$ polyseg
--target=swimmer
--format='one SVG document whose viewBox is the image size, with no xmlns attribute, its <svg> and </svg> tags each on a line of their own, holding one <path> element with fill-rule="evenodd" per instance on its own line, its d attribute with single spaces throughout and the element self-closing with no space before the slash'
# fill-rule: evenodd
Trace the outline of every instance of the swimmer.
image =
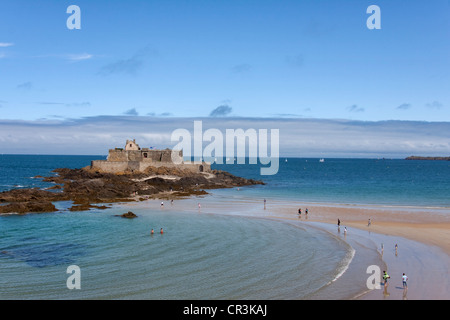
<svg viewBox="0 0 450 320">
<path fill-rule="evenodd" d="M 160 231 L 161 234 L 163 234 L 163 228 L 161 228 Z"/>
</svg>

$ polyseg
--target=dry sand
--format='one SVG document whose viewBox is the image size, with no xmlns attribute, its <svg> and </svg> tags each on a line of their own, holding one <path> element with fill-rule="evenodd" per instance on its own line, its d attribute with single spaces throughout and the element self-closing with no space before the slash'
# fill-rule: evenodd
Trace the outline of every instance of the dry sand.
<svg viewBox="0 0 450 320">
<path fill-rule="evenodd" d="M 315 221 L 336 224 L 339 217 L 342 226 L 357 228 L 383 234 L 398 236 L 436 246 L 440 247 L 446 254 L 450 255 L 450 210 L 431 208 L 427 209 L 423 208 L 391 207 L 363 207 L 316 205 L 302 205 L 302 220 L 307 221 Z M 291 208 L 284 208 L 279 211 L 285 216 L 290 209 L 291 214 L 295 214 L 297 209 L 295 206 Z M 309 211 L 308 217 L 304 212 L 306 207 Z M 368 227 L 368 219 L 372 221 Z"/>
</svg>

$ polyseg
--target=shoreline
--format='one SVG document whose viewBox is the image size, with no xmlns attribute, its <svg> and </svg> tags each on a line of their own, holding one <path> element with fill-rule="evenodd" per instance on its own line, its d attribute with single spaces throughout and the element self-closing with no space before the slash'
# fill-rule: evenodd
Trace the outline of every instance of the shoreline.
<svg viewBox="0 0 450 320">
<path fill-rule="evenodd" d="M 450 211 L 445 208 L 431 209 L 424 213 L 424 208 L 384 206 L 375 208 L 368 206 L 331 206 L 327 204 L 313 204 L 291 200 L 279 200 L 269 199 L 264 210 L 263 199 L 239 195 L 238 191 L 230 200 L 213 192 L 200 198 L 194 197 L 183 201 L 192 202 L 192 210 L 184 205 L 182 211 L 196 211 L 206 214 L 221 214 L 271 219 L 294 223 L 300 222 L 301 226 L 317 228 L 343 238 L 343 228 L 347 226 L 348 232 L 345 240 L 357 252 L 345 272 L 332 282 L 329 288 L 325 288 L 326 296 L 336 300 L 337 294 L 333 293 L 334 288 L 345 285 L 345 282 L 359 276 L 364 283 L 369 276 L 366 272 L 367 266 L 373 264 L 378 255 L 392 277 L 391 284 L 386 293 L 382 284 L 381 290 L 366 288 L 348 299 L 378 300 L 383 299 L 412 299 L 416 300 L 439 299 L 450 299 L 449 267 L 450 263 Z M 401 272 L 405 272 L 410 279 L 409 292 L 406 296 L 401 288 Z M 367 255 L 360 253 L 364 250 L 370 250 L 374 260 L 366 262 Z M 399 246 L 400 255 L 392 254 L 395 243 Z M 336 233 L 338 217 L 341 221 L 341 234 Z M 299 206 L 303 212 L 300 219 L 297 213 Z M 195 208 L 198 201 L 202 203 L 201 210 Z M 304 212 L 305 207 L 310 211 L 307 217 Z M 426 284 L 426 289 L 422 288 L 420 284 Z M 367 225 L 369 217 L 372 225 Z M 154 205 L 158 206 L 159 202 L 155 200 Z"/>
<path fill-rule="evenodd" d="M 308 203 L 291 199 L 270 199 L 264 205 L 263 198 L 242 194 L 237 187 L 228 189 L 224 194 L 221 189 L 211 190 L 208 194 L 176 199 L 174 207 L 182 213 L 197 213 L 216 215 L 232 215 L 275 220 L 305 227 L 319 229 L 347 243 L 355 252 L 349 263 L 338 277 L 306 299 L 355 299 L 359 300 L 402 299 L 450 299 L 450 283 L 449 279 L 450 253 L 450 211 L 446 208 L 438 208 L 358 205 L 346 205 L 338 204 L 334 206 L 327 203 Z M 379 264 L 382 269 L 386 268 L 393 279 L 388 293 L 383 290 L 370 290 L 365 287 L 366 280 L 369 276 L 366 272 L 367 265 Z M 161 209 L 160 203 L 170 198 L 170 192 L 143 201 L 121 202 L 109 203 L 116 208 L 122 208 L 127 211 L 133 208 Z M 409 295 L 403 295 L 398 281 L 400 272 L 406 272 L 411 281 Z M 343 297 L 341 292 L 348 292 L 341 289 L 351 283 L 358 285 L 353 295 Z M 393 246 L 398 243 L 400 248 L 400 258 L 393 254 Z M 341 219 L 341 232 L 337 232 L 336 220 Z M 303 208 L 301 218 L 297 212 L 298 208 Z M 348 235 L 343 235 L 344 227 L 348 228 Z M 384 255 L 380 248 L 380 244 L 384 244 Z M 307 207 L 309 211 L 308 216 L 304 212 Z M 371 219 L 370 228 L 366 223 Z M 201 202 L 201 208 L 196 205 Z M 421 284 L 427 285 L 422 289 Z"/>
<path fill-rule="evenodd" d="M 450 208 L 444 207 L 429 207 L 381 205 L 343 204 L 308 202 L 286 199 L 269 199 L 266 203 L 265 215 L 273 214 L 275 218 L 280 217 L 298 219 L 297 209 L 302 207 L 301 221 L 310 222 L 319 222 L 336 225 L 338 217 L 341 221 L 341 227 L 345 226 L 387 235 L 398 236 L 436 246 L 443 250 L 450 257 Z M 232 200 L 241 203 L 249 202 L 263 209 L 263 200 L 250 197 L 246 195 Z M 307 207 L 310 214 L 304 214 Z M 372 220 L 369 228 L 368 219 Z"/>
</svg>

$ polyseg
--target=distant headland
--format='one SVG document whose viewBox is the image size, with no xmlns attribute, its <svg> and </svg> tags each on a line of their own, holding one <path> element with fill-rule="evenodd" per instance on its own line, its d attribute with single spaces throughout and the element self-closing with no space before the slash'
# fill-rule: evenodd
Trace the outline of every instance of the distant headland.
<svg viewBox="0 0 450 320">
<path fill-rule="evenodd" d="M 182 162 L 176 163 L 172 162 L 171 149 L 159 150 L 141 149 L 134 140 L 128 140 L 124 149 L 119 148 L 111 149 L 107 160 L 99 161 L 92 161 L 91 165 L 80 169 L 61 168 L 53 170 L 56 175 L 48 177 L 36 177 L 48 182 L 52 182 L 56 185 L 45 190 L 37 188 L 7 190 L 0 193 L 0 214 L 13 213 L 23 214 L 34 212 L 51 212 L 58 211 L 53 202 L 60 201 L 72 201 L 71 211 L 83 211 L 92 208 L 105 209 L 107 204 L 118 202 L 141 201 L 149 199 L 173 199 L 207 194 L 206 189 L 226 188 L 249 185 L 265 184 L 261 181 L 239 177 L 224 171 L 212 170 L 209 163 L 191 164 Z"/>
<path fill-rule="evenodd" d="M 446 161 L 450 161 L 450 157 L 432 157 L 414 156 L 410 156 L 404 159 L 407 160 L 437 160 Z"/>
</svg>

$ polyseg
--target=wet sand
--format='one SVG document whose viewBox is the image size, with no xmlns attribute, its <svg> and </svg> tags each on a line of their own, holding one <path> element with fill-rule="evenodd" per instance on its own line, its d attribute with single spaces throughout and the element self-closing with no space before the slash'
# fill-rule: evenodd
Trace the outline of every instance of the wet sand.
<svg viewBox="0 0 450 320">
<path fill-rule="evenodd" d="M 339 285 L 343 286 L 346 279 L 358 277 L 364 286 L 369 275 L 365 269 L 374 262 L 360 251 L 371 250 L 381 258 L 383 265 L 379 268 L 386 268 L 391 278 L 386 289 L 382 284 L 380 289 L 369 290 L 361 289 L 359 294 L 348 299 L 415 299 L 419 300 L 434 299 L 450 299 L 450 208 L 431 208 L 409 207 L 349 205 L 308 203 L 267 199 L 265 206 L 263 200 L 241 196 L 237 190 L 235 195 L 219 193 L 198 198 L 175 200 L 174 207 L 181 207 L 183 211 L 195 211 L 206 214 L 216 214 L 239 215 L 284 220 L 322 229 L 345 239 L 356 251 L 356 256 L 340 283 L 326 288 L 329 292 L 324 296 L 334 299 L 333 290 L 339 291 Z M 401 275 L 404 271 L 408 277 L 408 290 L 402 288 Z M 148 200 L 145 205 L 160 206 L 159 200 Z M 338 233 L 337 218 L 342 222 Z M 298 216 L 298 208 L 302 208 L 302 215 Z M 348 229 L 344 236 L 344 227 Z M 395 244 L 399 247 L 395 253 Z M 310 213 L 305 214 L 306 207 Z M 372 221 L 368 227 L 368 219 Z M 197 207 L 201 202 L 201 208 Z M 365 258 L 372 261 L 364 261 Z M 168 200 L 165 204 L 170 205 Z"/>
</svg>

